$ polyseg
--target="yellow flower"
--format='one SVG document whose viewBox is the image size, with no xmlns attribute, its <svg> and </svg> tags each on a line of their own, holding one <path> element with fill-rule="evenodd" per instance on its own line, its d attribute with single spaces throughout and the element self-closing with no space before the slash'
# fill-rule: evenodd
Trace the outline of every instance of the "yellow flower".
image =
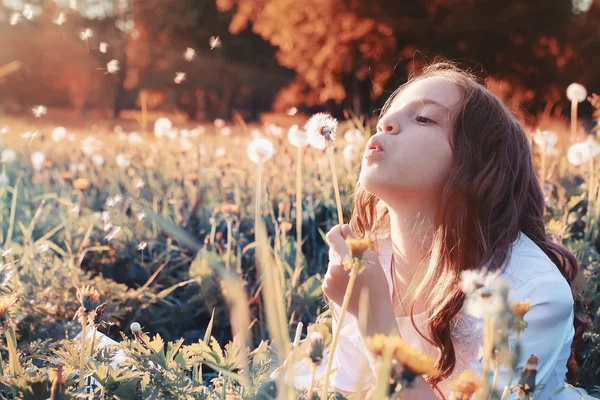
<svg viewBox="0 0 600 400">
<path fill-rule="evenodd" d="M 235 204 L 223 203 L 220 206 L 220 211 L 223 213 L 237 215 L 240 213 L 240 209 L 238 205 Z"/>
<path fill-rule="evenodd" d="M 69 180 L 69 181 L 73 179 L 73 173 L 68 171 L 66 171 L 62 173 L 61 176 L 63 180 Z"/>
<path fill-rule="evenodd" d="M 431 377 L 437 377 L 442 373 L 435 367 L 436 359 L 419 352 L 408 345 L 403 343 L 395 349 L 394 355 L 395 357 L 405 369 L 416 375 L 427 375 Z"/>
<path fill-rule="evenodd" d="M 527 298 L 526 302 L 516 301 L 511 304 L 510 308 L 512 313 L 516 316 L 518 316 L 522 318 L 530 309 L 530 300 L 528 299 Z"/>
<path fill-rule="evenodd" d="M 401 338 L 397 336 L 389 336 L 381 334 L 377 334 L 366 338 L 365 342 L 367 349 L 373 353 L 374 355 L 381 356 L 383 355 L 386 344 L 391 347 L 393 352 L 397 347 L 404 343 Z"/>
<path fill-rule="evenodd" d="M 469 400 L 474 393 L 480 388 L 479 380 L 476 375 L 472 370 L 465 370 L 455 379 L 449 385 L 452 391 L 451 400 Z"/>
<path fill-rule="evenodd" d="M 80 178 L 73 181 L 73 187 L 78 190 L 85 190 L 90 186 L 90 182 L 88 179 L 84 178 Z"/>
<path fill-rule="evenodd" d="M 350 238 L 346 238 L 346 244 L 349 250 L 352 257 L 362 258 L 364 251 L 368 249 L 372 246 L 372 241 L 366 238 L 362 239 Z"/>
</svg>

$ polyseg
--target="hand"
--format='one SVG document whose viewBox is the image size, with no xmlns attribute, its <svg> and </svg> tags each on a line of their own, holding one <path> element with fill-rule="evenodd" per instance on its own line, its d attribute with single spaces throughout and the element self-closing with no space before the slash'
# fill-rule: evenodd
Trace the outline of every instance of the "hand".
<svg viewBox="0 0 600 400">
<path fill-rule="evenodd" d="M 377 256 L 372 250 L 366 250 L 363 254 L 364 270 L 357 276 L 348 307 L 347 312 L 358 318 L 360 293 L 365 287 L 368 291 L 368 299 L 369 325 L 377 320 L 393 320 L 393 315 L 388 282 Z M 345 270 L 342 264 L 344 257 L 350 253 L 345 242 L 346 238 L 352 237 L 349 225 L 345 224 L 341 227 L 337 224 L 326 234 L 326 239 L 330 247 L 328 269 L 323 281 L 322 288 L 323 292 L 328 298 L 341 307 L 349 279 L 349 271 Z"/>
</svg>

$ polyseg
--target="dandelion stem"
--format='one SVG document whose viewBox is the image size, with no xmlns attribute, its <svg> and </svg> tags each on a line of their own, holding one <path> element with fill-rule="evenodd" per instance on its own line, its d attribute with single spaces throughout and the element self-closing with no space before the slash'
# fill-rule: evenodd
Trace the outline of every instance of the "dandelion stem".
<svg viewBox="0 0 600 400">
<path fill-rule="evenodd" d="M 312 400 L 314 387 L 314 381 L 316 370 L 316 366 L 314 362 L 311 362 L 310 373 L 310 377 L 308 390 L 306 399 L 308 400 Z"/>
<path fill-rule="evenodd" d="M 93 329 L 93 331 L 91 347 L 90 352 L 90 358 L 93 358 L 94 354 L 94 349 L 96 336 L 97 328 L 94 324 Z"/>
<path fill-rule="evenodd" d="M 230 267 L 231 250 L 232 244 L 232 221 L 229 217 L 226 221 L 227 227 L 227 246 L 226 259 L 226 263 L 225 267 L 226 271 L 229 271 Z"/>
<path fill-rule="evenodd" d="M 300 267 L 301 262 L 302 246 L 302 154 L 303 150 L 302 147 L 297 147 L 296 170 L 296 224 L 297 242 L 296 246 L 295 269 L 297 271 Z"/>
<path fill-rule="evenodd" d="M 353 267 L 349 274 L 349 280 L 343 300 L 339 320 L 334 333 L 330 352 L 327 363 L 324 381 L 321 398 L 326 400 L 329 384 L 329 377 L 330 375 L 337 343 L 340 335 L 343 319 L 349 303 L 356 278 L 357 278 L 358 272 Z"/>
<path fill-rule="evenodd" d="M 541 147 L 541 161 L 540 182 L 543 193 L 545 190 L 545 186 L 546 166 L 546 161 L 547 155 L 546 144 L 544 143 Z"/>
<path fill-rule="evenodd" d="M 221 400 L 225 400 L 227 396 L 227 377 L 225 374 L 223 377 L 223 387 L 221 393 Z"/>
<path fill-rule="evenodd" d="M 514 368 L 512 368 L 509 372 L 508 380 L 506 385 L 503 390 L 502 397 L 501 395 L 501 400 L 505 400 L 507 397 L 511 387 L 512 381 L 514 374 Z M 520 330 L 516 330 L 516 343 L 519 343 L 520 334 Z"/>
<path fill-rule="evenodd" d="M 594 170 L 595 168 L 593 155 L 590 154 L 588 165 L 589 174 L 588 179 L 588 191 L 587 214 L 587 218 L 588 222 L 586 225 L 586 239 L 589 240 L 592 236 L 595 229 L 594 218 L 595 218 L 594 211 L 595 211 L 592 205 L 592 199 L 594 191 L 594 183 L 595 177 Z"/>
<path fill-rule="evenodd" d="M 6 338 L 7 346 L 9 354 L 9 365 L 11 376 L 16 377 L 22 373 L 20 364 L 18 358 L 18 353 L 16 336 L 14 330 L 13 323 L 9 323 L 6 332 Z"/>
<path fill-rule="evenodd" d="M 493 320 L 491 316 L 486 316 L 484 322 L 483 340 L 484 360 L 482 373 L 484 378 L 484 389 L 485 397 L 486 399 L 491 392 L 490 385 L 488 379 L 492 358 L 493 344 L 494 328 L 493 324 Z"/>
<path fill-rule="evenodd" d="M 577 117 L 577 115 L 578 103 L 576 99 L 571 100 L 571 119 L 570 132 L 570 136 L 571 142 L 574 142 L 576 133 Z"/>
<path fill-rule="evenodd" d="M 339 226 L 343 225 L 343 213 L 340 195 L 339 190 L 338 181 L 334 162 L 333 146 L 329 145 L 327 148 L 332 174 L 332 176 L 336 201 L 338 216 Z"/>
<path fill-rule="evenodd" d="M 79 388 L 84 388 L 84 375 L 85 353 L 85 344 L 86 336 L 87 320 L 87 316 L 84 312 L 81 317 L 82 332 L 81 335 L 81 347 L 80 351 L 79 370 Z"/>
</svg>

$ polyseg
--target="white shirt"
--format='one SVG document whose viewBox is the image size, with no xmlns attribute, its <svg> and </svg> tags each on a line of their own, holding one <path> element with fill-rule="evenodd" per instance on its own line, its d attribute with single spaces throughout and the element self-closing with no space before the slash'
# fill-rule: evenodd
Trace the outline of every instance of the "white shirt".
<svg viewBox="0 0 600 400">
<path fill-rule="evenodd" d="M 523 366 L 532 353 L 538 357 L 535 397 L 539 399 L 576 399 L 589 398 L 585 392 L 568 387 L 557 394 L 553 394 L 565 385 L 566 366 L 574 333 L 573 321 L 574 317 L 573 299 L 570 287 L 556 266 L 532 240 L 521 232 L 518 238 L 512 245 L 512 251 L 506 270 L 501 276 L 510 285 L 509 302 L 530 300 L 531 308 L 524 318 L 529 326 L 520 334 L 521 355 L 511 387 L 517 383 Z M 347 314 L 342 323 L 342 327 L 332 366 L 335 370 L 330 379 L 330 385 L 344 391 L 353 392 L 360 375 L 359 370 L 362 363 L 368 368 L 365 349 L 354 318 Z M 469 316 L 462 311 L 453 319 L 452 334 L 456 357 L 456 364 L 453 374 L 437 385 L 447 399 L 451 393 L 448 383 L 464 370 L 470 368 L 476 371 L 483 366 L 477 358 L 482 341 L 482 321 Z M 438 349 L 432 346 L 418 334 L 408 317 L 396 318 L 402 340 L 416 349 L 435 358 L 438 356 Z M 388 280 L 390 297 L 392 296 L 391 263 L 392 252 L 391 239 L 379 242 L 378 257 Z M 307 366 L 298 363 L 295 369 L 295 386 L 308 386 Z M 421 332 L 428 334 L 426 315 L 422 313 L 414 316 L 415 322 Z M 501 391 L 508 381 L 509 369 L 501 366 L 497 387 Z M 326 360 L 317 370 L 317 377 L 324 373 Z M 514 332 L 509 338 L 509 345 L 514 346 L 516 340 Z M 507 398 L 516 399 L 516 394 L 511 394 Z"/>
</svg>

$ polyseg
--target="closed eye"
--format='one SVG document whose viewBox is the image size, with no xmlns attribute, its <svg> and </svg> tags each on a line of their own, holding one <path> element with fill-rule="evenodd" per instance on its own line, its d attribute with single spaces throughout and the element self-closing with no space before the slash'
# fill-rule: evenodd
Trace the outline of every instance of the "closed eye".
<svg viewBox="0 0 600 400">
<path fill-rule="evenodd" d="M 421 123 L 434 123 L 436 122 L 428 118 L 422 116 L 418 116 L 414 119 L 418 122 Z"/>
</svg>

